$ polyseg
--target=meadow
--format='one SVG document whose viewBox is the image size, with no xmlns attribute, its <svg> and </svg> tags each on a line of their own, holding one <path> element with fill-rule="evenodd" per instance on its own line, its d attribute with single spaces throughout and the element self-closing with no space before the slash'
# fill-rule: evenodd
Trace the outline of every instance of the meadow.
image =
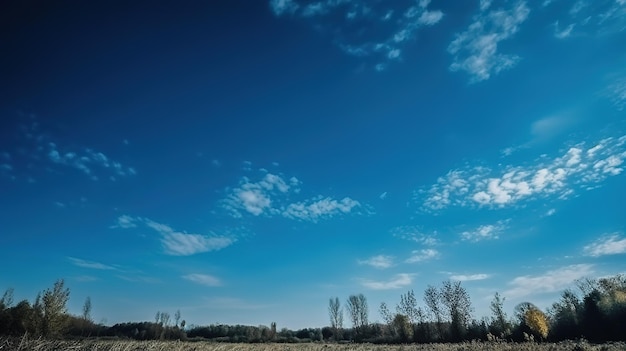
<svg viewBox="0 0 626 351">
<path fill-rule="evenodd" d="M 291 344 L 264 343 L 260 344 L 232 343 L 165 341 L 149 341 L 97 339 L 73 340 L 58 340 L 34 339 L 11 337 L 0 338 L 0 351 L 27 350 L 43 351 L 56 350 L 91 351 L 137 351 L 141 350 L 154 351 L 266 351 L 480 351 L 588 351 L 626 351 L 626 343 L 621 342 L 598 344 L 592 344 L 585 341 L 564 341 L 556 343 L 543 343 L 527 342 L 523 343 L 501 342 L 474 342 L 392 345 L 313 343 Z"/>
</svg>

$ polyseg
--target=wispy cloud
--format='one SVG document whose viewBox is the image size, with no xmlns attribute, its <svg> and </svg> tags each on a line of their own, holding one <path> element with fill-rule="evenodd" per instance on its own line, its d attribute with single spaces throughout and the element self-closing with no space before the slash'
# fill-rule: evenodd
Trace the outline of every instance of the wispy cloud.
<svg viewBox="0 0 626 351">
<path fill-rule="evenodd" d="M 328 218 L 332 217 L 338 214 L 348 214 L 355 208 L 360 206 L 359 202 L 348 197 L 338 200 L 330 198 L 319 198 L 314 200 L 289 204 L 282 212 L 283 215 L 288 218 L 292 218 L 315 222 L 319 219 Z"/>
<path fill-rule="evenodd" d="M 513 205 L 521 201 L 551 197 L 564 199 L 571 195 L 578 189 L 591 189 L 599 183 L 612 176 L 616 176 L 622 173 L 626 156 L 626 135 L 618 138 L 605 138 L 590 146 L 583 142 L 569 148 L 562 156 L 550 159 L 546 156 L 540 158 L 535 165 L 526 165 L 522 166 L 508 165 L 495 170 L 484 167 L 470 167 L 451 171 L 445 176 L 439 178 L 429 190 L 417 192 L 418 197 L 426 195 L 422 208 L 427 211 L 439 210 L 451 206 L 504 207 Z"/>
<path fill-rule="evenodd" d="M 610 99 L 619 111 L 623 111 L 626 107 L 626 77 L 617 80 L 610 85 L 607 90 L 607 94 Z"/>
<path fill-rule="evenodd" d="M 575 26 L 573 23 L 568 25 L 564 28 L 563 28 L 559 25 L 559 21 L 554 22 L 554 36 L 559 39 L 564 39 L 570 36 Z"/>
<path fill-rule="evenodd" d="M 89 261 L 77 258 L 71 257 L 67 257 L 67 258 L 70 262 L 76 266 L 83 268 L 93 269 L 100 270 L 117 270 L 117 268 L 113 266 L 93 261 Z"/>
<path fill-rule="evenodd" d="M 609 255 L 623 254 L 626 253 L 626 238 L 622 238 L 617 232 L 613 234 L 604 236 L 598 239 L 592 243 L 584 247 L 583 250 L 586 255 L 594 257 Z"/>
<path fill-rule="evenodd" d="M 222 285 L 221 281 L 217 278 L 213 276 L 205 274 L 193 273 L 182 276 L 182 278 L 198 284 L 210 287 L 218 287 Z"/>
<path fill-rule="evenodd" d="M 139 225 L 153 230 L 160 234 L 160 240 L 165 253 L 169 255 L 180 256 L 187 256 L 201 253 L 221 250 L 235 243 L 237 240 L 234 236 L 228 235 L 217 235 L 213 233 L 211 235 L 193 234 L 177 231 L 167 225 L 156 222 L 146 218 L 126 216 L 120 216 L 117 220 L 118 224 L 113 226 L 113 228 L 133 228 Z"/>
<path fill-rule="evenodd" d="M 424 0 L 406 3 L 366 2 L 347 0 L 325 0 L 307 3 L 303 1 L 285 0 L 270 0 L 270 8 L 276 16 L 289 16 L 308 21 L 319 31 L 333 36 L 333 41 L 347 54 L 360 57 L 371 57 L 377 60 L 376 69 L 380 71 L 386 69 L 389 62 L 398 60 L 402 58 L 402 53 L 407 44 L 413 40 L 420 28 L 432 26 L 440 22 L 444 17 L 444 13 L 439 10 L 429 8 L 430 0 Z"/>
<path fill-rule="evenodd" d="M 101 152 L 88 147 L 76 146 L 70 146 L 45 130 L 34 115 L 28 115 L 28 120 L 19 126 L 18 137 L 18 146 L 15 153 L 16 157 L 28 158 L 28 171 L 39 168 L 57 171 L 63 167 L 77 170 L 94 180 L 98 180 L 103 178 L 114 181 L 121 177 L 137 175 L 135 168 L 124 165 Z M 12 164 L 3 162 L 1 157 L 0 164 Z"/>
<path fill-rule="evenodd" d="M 503 220 L 504 221 L 498 221 L 496 224 L 482 225 L 473 230 L 465 231 L 460 234 L 463 240 L 475 242 L 486 240 L 498 239 L 500 235 L 506 227 L 507 221 Z"/>
<path fill-rule="evenodd" d="M 116 224 L 112 225 L 111 228 L 121 228 L 125 229 L 137 227 L 137 222 L 141 222 L 142 221 L 138 221 L 136 218 L 126 215 L 122 215 L 122 216 L 117 217 Z"/>
<path fill-rule="evenodd" d="M 384 192 L 380 194 L 379 197 L 382 200 L 386 199 L 388 195 L 388 192 Z"/>
<path fill-rule="evenodd" d="M 412 251 L 411 256 L 407 259 L 404 261 L 407 263 L 416 263 L 423 262 L 438 258 L 440 255 L 439 251 L 438 251 L 434 249 L 423 249 L 419 250 L 416 250 Z"/>
<path fill-rule="evenodd" d="M 377 255 L 365 260 L 359 260 L 358 263 L 362 265 L 367 265 L 380 269 L 386 269 L 392 267 L 394 264 L 394 260 L 393 256 L 383 255 Z"/>
<path fill-rule="evenodd" d="M 480 273 L 482 274 L 462 275 L 451 275 L 450 278 L 451 280 L 462 281 L 471 281 L 484 280 L 490 278 L 489 274 Z"/>
<path fill-rule="evenodd" d="M 362 286 L 369 289 L 376 290 L 388 290 L 399 289 L 404 288 L 411 285 L 413 281 L 413 274 L 401 273 L 394 276 L 389 280 L 385 281 L 378 281 L 363 279 L 361 281 Z"/>
<path fill-rule="evenodd" d="M 318 220 L 331 218 L 338 215 L 351 213 L 355 209 L 361 206 L 359 202 L 348 197 L 339 200 L 329 197 L 319 196 L 302 201 L 289 201 L 300 192 L 301 182 L 293 176 L 287 180 L 280 175 L 266 173 L 262 179 L 256 182 L 247 177 L 243 177 L 238 187 L 231 189 L 227 189 L 229 193 L 222 203 L 222 207 L 228 211 L 234 218 L 240 218 L 246 213 L 256 216 L 281 216 L 286 218 L 317 222 Z"/>
<path fill-rule="evenodd" d="M 401 239 L 410 241 L 426 246 L 435 246 L 439 244 L 439 239 L 436 238 L 437 233 L 435 232 L 432 234 L 426 234 L 421 231 L 419 227 L 413 226 L 400 226 L 391 229 L 390 232 L 393 236 Z"/>
<path fill-rule="evenodd" d="M 517 56 L 498 53 L 498 44 L 512 36 L 519 31 L 519 27 L 528 17 L 530 11 L 525 1 L 517 1 L 511 5 L 505 0 L 503 7 L 494 9 L 490 1 L 481 3 L 479 13 L 474 17 L 473 21 L 465 31 L 458 34 L 448 47 L 448 52 L 453 55 L 453 62 L 449 68 L 453 71 L 464 71 L 471 75 L 470 82 L 474 83 L 489 79 L 492 75 L 511 68 L 521 59 Z"/>
<path fill-rule="evenodd" d="M 110 171 L 109 179 L 114 180 L 116 175 L 122 177 L 137 174 L 134 168 L 124 166 L 120 163 L 111 159 L 101 152 L 97 152 L 91 149 L 87 148 L 81 151 L 61 151 L 56 143 L 50 142 L 48 145 L 48 159 L 54 163 L 74 168 L 83 172 L 94 180 L 98 180 L 99 178 L 94 169 L 97 168 Z"/>
<path fill-rule="evenodd" d="M 576 26 L 578 32 L 588 35 L 599 35 L 623 32 L 626 28 L 626 2 L 622 0 L 600 0 L 584 1 L 580 1 L 572 2 L 566 13 L 561 14 L 560 20 L 570 23 L 565 29 Z"/>
<path fill-rule="evenodd" d="M 541 275 L 531 276 L 522 276 L 514 278 L 509 284 L 510 288 L 503 293 L 503 296 L 514 299 L 536 294 L 545 293 L 551 293 L 560 291 L 566 288 L 574 282 L 579 279 L 589 276 L 594 273 L 592 264 L 577 264 L 563 267 L 549 271 Z"/>
</svg>

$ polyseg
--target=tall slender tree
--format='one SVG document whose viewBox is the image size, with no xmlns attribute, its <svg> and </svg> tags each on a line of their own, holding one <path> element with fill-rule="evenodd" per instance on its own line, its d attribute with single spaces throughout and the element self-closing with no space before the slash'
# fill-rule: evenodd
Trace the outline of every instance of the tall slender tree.
<svg viewBox="0 0 626 351">
<path fill-rule="evenodd" d="M 341 330 L 343 326 L 343 310 L 340 304 L 340 301 L 338 297 L 329 299 L 329 306 L 328 308 L 331 326 L 335 340 L 338 341 L 340 337 Z"/>
</svg>

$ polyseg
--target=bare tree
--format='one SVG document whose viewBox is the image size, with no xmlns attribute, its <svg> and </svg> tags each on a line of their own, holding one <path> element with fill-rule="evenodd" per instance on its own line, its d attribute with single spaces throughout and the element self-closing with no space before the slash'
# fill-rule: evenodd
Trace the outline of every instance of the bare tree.
<svg viewBox="0 0 626 351">
<path fill-rule="evenodd" d="M 356 333 L 357 334 L 362 334 L 367 326 L 368 324 L 368 309 L 366 297 L 362 294 L 357 295 L 350 295 L 347 301 L 347 307 L 349 315 Z"/>
<path fill-rule="evenodd" d="M 340 305 L 340 301 L 338 297 L 333 298 L 329 298 L 329 314 L 331 326 L 335 340 L 339 340 L 340 336 L 340 332 L 343 326 L 343 310 Z"/>
<path fill-rule="evenodd" d="M 92 305 L 90 297 L 88 296 L 85 301 L 83 307 L 83 314 L 82 316 L 85 321 L 91 321 L 91 315 Z"/>
<path fill-rule="evenodd" d="M 175 313 L 174 318 L 176 328 L 177 327 L 179 326 L 179 322 L 181 318 L 181 315 L 180 310 L 177 310 Z"/>
<path fill-rule="evenodd" d="M 0 310 L 7 309 L 13 306 L 13 299 L 14 289 L 12 288 L 8 288 L 5 292 L 0 300 Z"/>
</svg>

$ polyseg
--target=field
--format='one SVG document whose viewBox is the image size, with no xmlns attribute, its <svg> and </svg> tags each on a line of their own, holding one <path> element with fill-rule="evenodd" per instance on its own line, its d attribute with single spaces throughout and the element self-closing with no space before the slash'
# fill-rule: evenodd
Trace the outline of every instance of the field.
<svg viewBox="0 0 626 351">
<path fill-rule="evenodd" d="M 141 350 L 160 351 L 170 350 L 177 351 L 312 351 L 429 351 L 477 351 L 481 350 L 490 351 L 529 351 L 533 350 L 542 351 L 626 351 L 626 343 L 609 343 L 597 345 L 581 342 L 570 341 L 555 343 L 484 343 L 478 342 L 451 344 L 376 345 L 370 344 L 329 344 L 317 343 L 295 344 L 247 344 L 225 343 L 196 342 L 154 341 L 83 340 L 79 341 L 63 340 L 58 341 L 37 339 L 29 340 L 18 338 L 0 338 L 0 351 L 25 350 L 46 351 L 50 350 L 99 351 L 137 351 Z"/>
</svg>

